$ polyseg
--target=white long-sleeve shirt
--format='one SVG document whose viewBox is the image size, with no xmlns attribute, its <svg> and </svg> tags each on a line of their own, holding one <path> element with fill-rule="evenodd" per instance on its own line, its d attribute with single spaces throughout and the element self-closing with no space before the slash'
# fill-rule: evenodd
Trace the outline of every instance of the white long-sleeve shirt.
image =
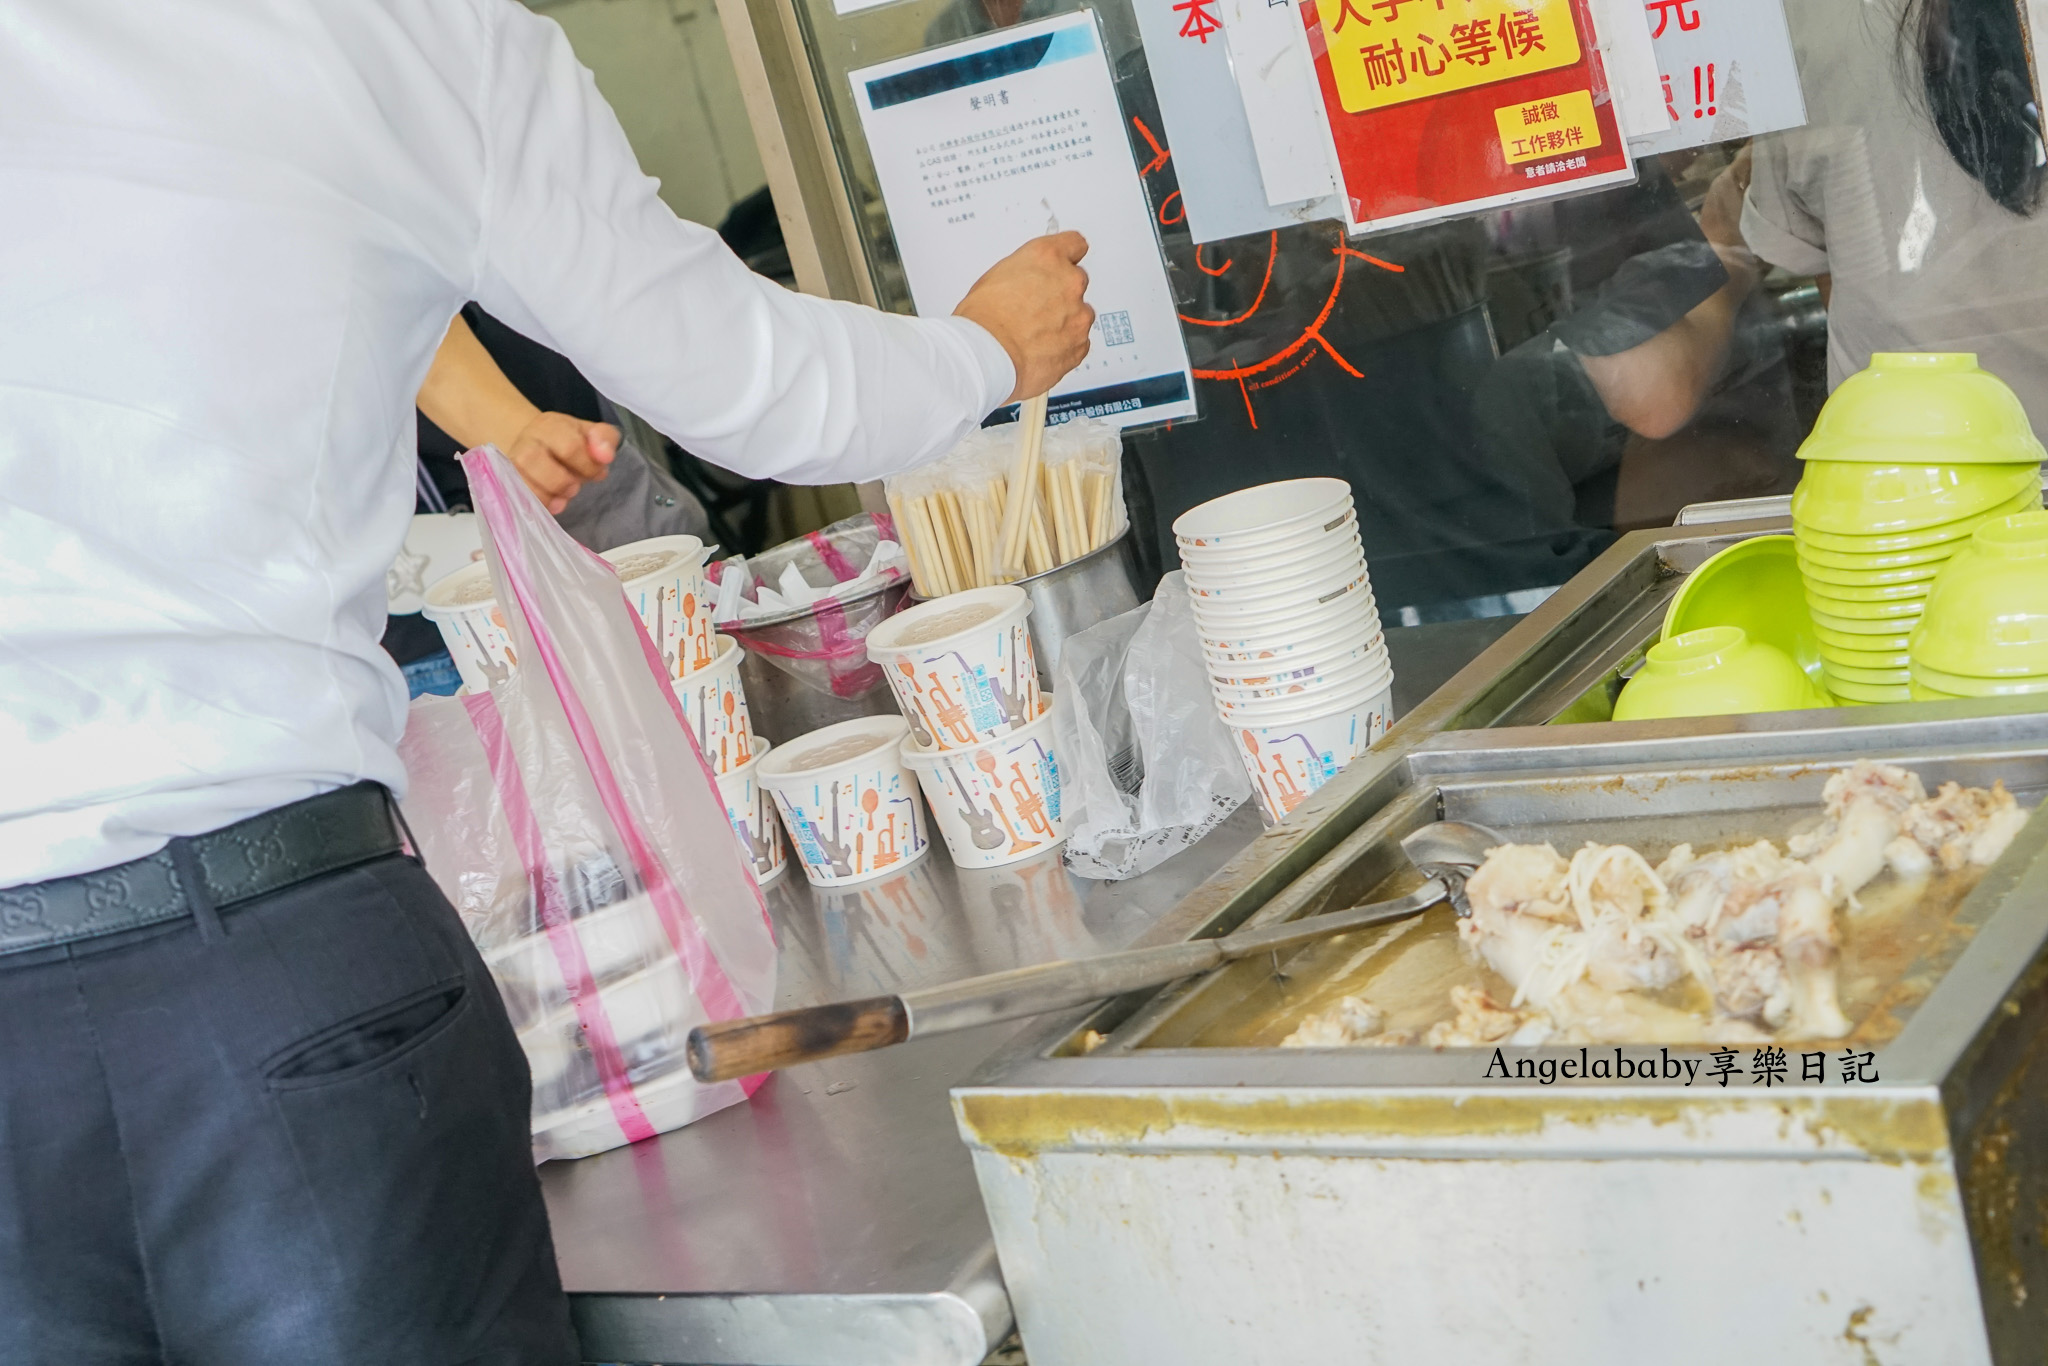
<svg viewBox="0 0 2048 1366">
<path fill-rule="evenodd" d="M 1000 344 L 965 320 L 913 320 L 794 294 L 749 273 L 709 230 L 680 221 L 665 207 L 557 26 L 509 0 L 5 0 L 0 13 L 0 887 L 112 865 L 246 816 L 367 777 L 401 790 L 406 687 L 378 645 L 385 614 L 384 574 L 402 540 L 413 501 L 413 398 L 452 314 L 467 299 L 574 360 L 596 386 L 705 458 L 750 476 L 809 481 L 870 479 L 935 457 L 1008 395 L 1014 372 Z"/>
</svg>

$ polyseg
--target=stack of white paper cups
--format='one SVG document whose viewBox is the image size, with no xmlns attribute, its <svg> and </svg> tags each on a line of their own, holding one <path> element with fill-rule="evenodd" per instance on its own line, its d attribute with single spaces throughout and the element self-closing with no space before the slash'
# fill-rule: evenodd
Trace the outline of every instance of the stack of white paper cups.
<svg viewBox="0 0 2048 1366">
<path fill-rule="evenodd" d="M 1267 822 L 1276 822 L 1379 738 L 1387 726 L 1393 679 L 1347 482 L 1314 477 L 1253 487 L 1202 504 L 1177 518 L 1174 528 L 1219 714 L 1233 730 Z"/>
</svg>

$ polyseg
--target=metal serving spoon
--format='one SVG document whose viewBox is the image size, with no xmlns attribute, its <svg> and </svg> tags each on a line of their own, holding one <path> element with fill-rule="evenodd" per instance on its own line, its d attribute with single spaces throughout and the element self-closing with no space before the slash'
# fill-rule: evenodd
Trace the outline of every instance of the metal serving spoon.
<svg viewBox="0 0 2048 1366">
<path fill-rule="evenodd" d="M 1071 1007 L 1205 973 L 1228 962 L 1297 946 L 1326 936 L 1406 919 L 1448 899 L 1460 916 L 1470 915 L 1464 881 L 1504 839 L 1482 826 L 1446 820 L 1413 832 L 1402 840 L 1403 849 L 1429 880 L 1409 895 L 1219 937 L 1036 965 L 912 992 L 802 1008 L 701 1026 L 691 1031 L 686 1048 L 693 1076 L 704 1083 L 729 1080 L 829 1057 L 887 1047 L 907 1040 Z"/>
</svg>

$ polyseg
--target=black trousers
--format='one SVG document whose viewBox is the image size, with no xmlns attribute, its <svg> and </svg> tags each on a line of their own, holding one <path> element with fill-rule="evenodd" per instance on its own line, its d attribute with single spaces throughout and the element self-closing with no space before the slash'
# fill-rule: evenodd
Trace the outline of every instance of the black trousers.
<svg viewBox="0 0 2048 1366">
<path fill-rule="evenodd" d="M 415 862 L 394 855 L 230 909 L 59 948 L 0 957 L 0 1362 L 10 1366 L 454 1366 L 565 1366 L 578 1360 L 528 1140 L 529 1072 L 495 988 L 450 905 Z"/>
</svg>

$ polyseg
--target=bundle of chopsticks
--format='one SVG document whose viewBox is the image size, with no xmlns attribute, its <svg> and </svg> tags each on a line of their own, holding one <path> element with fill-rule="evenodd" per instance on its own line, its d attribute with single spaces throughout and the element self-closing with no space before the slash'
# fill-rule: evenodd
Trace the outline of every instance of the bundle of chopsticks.
<svg viewBox="0 0 2048 1366">
<path fill-rule="evenodd" d="M 1028 400 L 1020 422 L 974 433 L 940 463 L 886 482 L 886 495 L 899 535 L 910 560 L 916 592 L 926 598 L 1016 581 L 1039 574 L 1095 551 L 1121 533 L 1125 523 L 1120 486 L 1120 434 L 1110 425 L 1083 420 L 1049 430 L 1032 421 L 1031 404 L 1042 400 Z"/>
</svg>

